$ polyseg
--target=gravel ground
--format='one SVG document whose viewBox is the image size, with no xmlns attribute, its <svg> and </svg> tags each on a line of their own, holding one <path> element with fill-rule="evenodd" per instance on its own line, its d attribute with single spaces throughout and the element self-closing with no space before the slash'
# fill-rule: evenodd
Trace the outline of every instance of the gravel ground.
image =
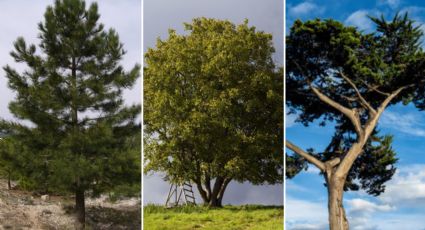
<svg viewBox="0 0 425 230">
<path fill-rule="evenodd" d="M 74 229 L 74 217 L 72 211 L 73 199 L 55 196 L 45 201 L 40 196 L 36 197 L 29 193 L 13 189 L 8 191 L 6 181 L 0 179 L 0 230 L 5 229 L 17 229 L 52 230 L 56 229 L 61 230 Z M 106 196 L 96 199 L 86 199 L 86 215 L 87 229 L 114 229 L 140 229 L 141 222 L 140 199 L 133 199 L 122 200 L 112 203 L 107 201 Z"/>
</svg>

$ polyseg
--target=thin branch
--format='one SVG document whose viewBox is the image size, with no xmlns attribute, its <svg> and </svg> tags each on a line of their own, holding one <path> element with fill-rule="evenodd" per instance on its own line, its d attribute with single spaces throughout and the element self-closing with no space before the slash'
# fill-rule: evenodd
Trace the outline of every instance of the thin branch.
<svg viewBox="0 0 425 230">
<path fill-rule="evenodd" d="M 307 160 L 310 163 L 314 165 L 322 171 L 325 171 L 325 164 L 321 161 L 316 158 L 312 155 L 311 154 L 304 151 L 297 146 L 291 143 L 290 141 L 286 140 L 286 147 L 290 149 Z"/>
<path fill-rule="evenodd" d="M 380 105 L 378 108 L 376 115 L 370 118 L 367 122 L 365 126 L 365 140 L 363 141 L 366 141 L 368 137 L 369 137 L 376 125 L 381 115 L 385 109 L 391 101 L 395 97 L 400 94 L 400 92 L 407 88 L 412 87 L 416 84 L 411 84 L 399 88 L 391 93 Z"/>
<path fill-rule="evenodd" d="M 318 96 L 320 100 L 326 103 L 339 111 L 349 118 L 353 125 L 357 134 L 361 135 L 363 133 L 359 117 L 356 111 L 347 108 L 335 101 L 319 91 L 318 89 L 313 86 L 311 82 L 307 79 L 307 82 L 314 93 Z M 293 62 L 302 74 L 307 77 L 300 65 L 295 61 L 293 61 Z"/>
<path fill-rule="evenodd" d="M 367 109 L 368 109 L 370 114 L 372 115 L 376 114 L 376 112 L 374 108 L 369 104 L 361 94 L 359 90 L 356 85 L 352 82 L 350 78 L 349 78 L 341 71 L 339 72 L 341 76 L 344 80 L 348 82 L 348 83 L 355 91 L 358 96 L 359 100 L 360 100 L 362 105 Z"/>
<path fill-rule="evenodd" d="M 357 113 L 353 110 L 345 107 L 327 96 L 319 91 L 319 90 L 310 84 L 310 87 L 315 94 L 319 97 L 319 99 L 329 105 L 342 113 L 349 118 L 352 123 L 354 127 L 356 132 L 360 135 L 362 132 L 361 123 L 360 125 L 360 120 Z"/>
<path fill-rule="evenodd" d="M 403 90 L 410 87 L 414 86 L 414 84 L 409 84 L 411 85 L 408 85 L 401 87 L 398 89 L 392 92 L 381 104 L 378 108 L 378 112 L 381 113 L 382 113 L 394 97 L 395 97 Z"/>
<path fill-rule="evenodd" d="M 378 89 L 380 87 L 378 86 L 372 86 L 365 82 L 364 80 L 360 79 L 360 81 L 364 84 L 372 91 L 374 91 L 380 94 L 385 96 L 389 96 L 390 94 L 391 93 L 387 93 L 382 91 Z"/>
</svg>

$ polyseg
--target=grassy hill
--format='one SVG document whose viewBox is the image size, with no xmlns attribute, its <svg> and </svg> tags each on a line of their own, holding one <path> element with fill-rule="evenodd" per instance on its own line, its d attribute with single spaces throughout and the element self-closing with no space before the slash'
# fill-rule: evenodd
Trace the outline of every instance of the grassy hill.
<svg viewBox="0 0 425 230">
<path fill-rule="evenodd" d="M 168 209 L 162 206 L 154 205 L 148 205 L 144 207 L 144 230 L 190 230 L 194 229 L 211 230 L 223 230 L 227 229 L 238 230 L 283 230 L 283 206 L 266 206 L 254 205 L 232 206 L 224 206 L 223 208 L 211 209 L 200 206 L 185 206 Z"/>
</svg>

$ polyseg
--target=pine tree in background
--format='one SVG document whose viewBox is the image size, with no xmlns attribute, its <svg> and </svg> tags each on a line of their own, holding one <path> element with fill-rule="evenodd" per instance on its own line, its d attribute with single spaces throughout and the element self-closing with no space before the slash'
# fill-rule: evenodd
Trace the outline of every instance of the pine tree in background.
<svg viewBox="0 0 425 230">
<path fill-rule="evenodd" d="M 87 9 L 84 0 L 61 0 L 48 7 L 44 15 L 44 21 L 38 24 L 40 41 L 38 53 L 35 45 L 27 45 L 23 38 L 18 38 L 14 44 L 15 50 L 10 53 L 16 62 L 27 64 L 27 69 L 21 73 L 8 66 L 4 67 L 9 87 L 16 92 L 16 97 L 8 106 L 14 116 L 25 122 L 13 124 L 15 139 L 29 151 L 25 151 L 19 156 L 22 162 L 21 171 L 32 189 L 54 192 L 69 192 L 75 194 L 77 227 L 82 230 L 85 225 L 85 195 L 96 195 L 109 191 L 115 191 L 119 188 L 132 188 L 132 191 L 140 191 L 140 124 L 137 120 L 140 112 L 140 105 L 125 106 L 122 94 L 123 90 L 132 87 L 139 76 L 139 68 L 138 64 L 127 73 L 119 63 L 125 52 L 117 34 L 113 29 L 105 30 L 103 25 L 98 22 L 99 17 L 97 4 L 93 3 Z"/>
</svg>

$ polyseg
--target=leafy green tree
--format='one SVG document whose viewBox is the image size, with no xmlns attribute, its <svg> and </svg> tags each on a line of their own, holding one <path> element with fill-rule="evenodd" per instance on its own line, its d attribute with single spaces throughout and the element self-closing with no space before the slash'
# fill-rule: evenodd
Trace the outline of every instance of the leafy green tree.
<svg viewBox="0 0 425 230">
<path fill-rule="evenodd" d="M 290 113 L 298 114 L 298 121 L 305 125 L 318 120 L 324 125 L 330 122 L 335 125 L 335 133 L 324 152 L 304 151 L 287 139 L 285 146 L 297 154 L 288 157 L 288 177 L 292 177 L 306 167 L 307 162 L 316 166 L 324 176 L 328 192 L 329 224 L 331 230 L 349 229 L 349 225 L 343 207 L 343 194 L 345 190 L 357 190 L 361 188 L 373 195 L 378 195 L 384 191 L 385 187 L 384 183 L 391 178 L 395 170 L 394 165 L 397 160 L 391 146 L 392 136 L 378 136 L 377 125 L 380 117 L 387 107 L 401 102 L 408 103 L 413 100 L 418 102 L 423 88 L 425 67 L 425 55 L 420 46 L 422 32 L 407 15 L 401 16 L 397 14 L 392 21 L 387 21 L 383 18 L 370 18 L 376 25 L 376 31 L 372 33 L 359 32 L 355 27 L 346 26 L 334 20 L 312 20 L 304 22 L 297 20 L 293 25 L 287 40 L 287 74 L 286 78 L 287 104 Z"/>
<path fill-rule="evenodd" d="M 14 50 L 11 55 L 17 63 L 25 63 L 28 69 L 21 73 L 8 66 L 4 67 L 9 86 L 17 95 L 9 105 L 11 113 L 23 122 L 11 124 L 15 139 L 27 149 L 21 156 L 26 177 L 37 188 L 41 186 L 52 192 L 70 192 L 75 195 L 77 228 L 85 228 L 85 195 L 95 196 L 121 186 L 140 186 L 140 124 L 138 120 L 140 105 L 125 106 L 122 94 L 123 90 L 132 87 L 139 76 L 139 66 L 137 65 L 128 72 L 119 64 L 125 52 L 117 34 L 113 29 L 105 30 L 103 24 L 98 22 L 99 17 L 97 4 L 93 3 L 87 8 L 83 0 L 56 0 L 53 6 L 48 6 L 44 15 L 44 20 L 38 24 L 40 42 L 37 49 L 36 45 L 27 45 L 23 38 L 18 38 L 14 44 Z"/>
<path fill-rule="evenodd" d="M 168 40 L 158 40 L 155 48 L 149 49 L 145 56 L 144 83 L 144 107 L 146 172 L 155 171 L 164 172 L 167 180 L 174 182 L 191 181 L 195 183 L 205 204 L 220 207 L 226 187 L 231 181 L 249 181 L 254 184 L 273 183 L 283 182 L 283 145 L 282 140 L 283 124 L 283 88 L 282 71 L 277 68 L 272 60 L 273 48 L 271 35 L 263 32 L 256 31 L 255 27 L 250 27 L 247 22 L 237 26 L 228 21 L 203 18 L 197 18 L 185 25 L 186 35 L 178 35 L 174 30 L 170 30 Z"/>
</svg>

